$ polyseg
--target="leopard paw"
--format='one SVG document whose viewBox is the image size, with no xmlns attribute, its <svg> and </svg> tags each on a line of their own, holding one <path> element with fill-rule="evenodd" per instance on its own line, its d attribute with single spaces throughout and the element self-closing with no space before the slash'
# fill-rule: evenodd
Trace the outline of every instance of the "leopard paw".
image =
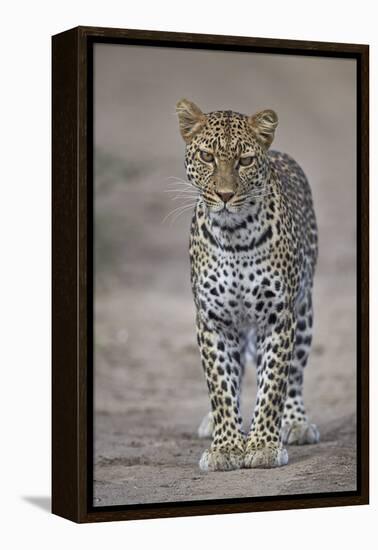
<svg viewBox="0 0 378 550">
<path fill-rule="evenodd" d="M 199 463 L 200 469 L 204 471 L 227 471 L 243 468 L 244 458 L 243 452 L 238 448 L 218 448 L 212 449 L 210 448 L 203 453 Z"/>
<path fill-rule="evenodd" d="M 208 412 L 203 418 L 198 429 L 198 436 L 201 438 L 211 438 L 212 436 L 214 424 L 213 419 L 212 412 Z"/>
<path fill-rule="evenodd" d="M 286 465 L 288 462 L 288 454 L 285 448 L 281 447 L 269 447 L 267 446 L 254 449 L 253 448 L 249 450 L 247 448 L 244 459 L 244 468 L 272 468 Z"/>
<path fill-rule="evenodd" d="M 283 444 L 295 445 L 314 444 L 319 442 L 320 436 L 319 432 L 315 424 L 306 423 L 292 423 L 287 423 L 283 425 L 281 433 Z"/>
</svg>

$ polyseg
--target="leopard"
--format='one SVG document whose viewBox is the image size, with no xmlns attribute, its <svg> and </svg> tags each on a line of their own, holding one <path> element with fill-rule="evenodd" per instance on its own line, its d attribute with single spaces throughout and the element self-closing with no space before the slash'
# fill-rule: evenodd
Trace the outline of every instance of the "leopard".
<svg viewBox="0 0 378 550">
<path fill-rule="evenodd" d="M 199 428 L 199 436 L 212 438 L 210 445 L 202 454 L 198 465 L 202 471 L 225 471 L 243 468 L 272 468 L 288 464 L 287 445 L 313 444 L 319 442 L 319 430 L 308 418 L 303 399 L 304 370 L 308 362 L 313 336 L 313 283 L 318 254 L 318 231 L 311 189 L 304 171 L 290 155 L 271 149 L 278 124 L 278 116 L 273 109 L 263 109 L 250 116 L 231 110 L 221 110 L 204 113 L 192 100 L 180 99 L 176 105 L 179 129 L 185 145 L 185 166 L 187 181 L 195 193 L 195 204 L 190 229 L 189 253 L 192 291 L 196 315 L 196 335 L 210 402 L 210 411 L 205 416 Z M 249 358 L 255 362 L 257 391 L 249 429 L 244 431 L 240 405 L 242 382 Z"/>
</svg>

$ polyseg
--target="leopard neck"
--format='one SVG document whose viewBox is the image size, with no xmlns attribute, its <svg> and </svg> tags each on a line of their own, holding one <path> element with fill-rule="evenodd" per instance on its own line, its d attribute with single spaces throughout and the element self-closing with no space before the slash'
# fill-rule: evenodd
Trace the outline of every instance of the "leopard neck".
<svg viewBox="0 0 378 550">
<path fill-rule="evenodd" d="M 235 214 L 228 212 L 214 213 L 210 212 L 203 202 L 199 201 L 196 210 L 196 216 L 200 231 L 210 245 L 216 246 L 227 251 L 241 251 L 253 248 L 258 243 L 263 244 L 270 233 L 274 220 L 278 218 L 281 210 L 282 196 L 280 183 L 275 174 L 272 170 L 264 187 L 267 194 L 263 197 L 255 200 L 251 198 L 248 204 L 244 207 L 242 211 Z"/>
</svg>

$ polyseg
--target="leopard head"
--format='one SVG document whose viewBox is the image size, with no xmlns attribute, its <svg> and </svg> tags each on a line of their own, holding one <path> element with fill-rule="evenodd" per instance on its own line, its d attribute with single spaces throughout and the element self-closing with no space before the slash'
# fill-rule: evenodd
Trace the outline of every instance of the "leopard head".
<svg viewBox="0 0 378 550">
<path fill-rule="evenodd" d="M 182 98 L 175 107 L 178 115 L 180 132 L 186 144 L 185 165 L 188 180 L 199 192 L 203 201 L 211 212 L 224 212 L 237 213 L 246 211 L 251 204 L 255 204 L 259 197 L 263 197 L 269 167 L 268 150 L 273 141 L 276 128 L 278 124 L 278 117 L 273 110 L 264 110 L 250 116 L 231 111 L 216 111 L 205 114 L 192 102 Z"/>
</svg>

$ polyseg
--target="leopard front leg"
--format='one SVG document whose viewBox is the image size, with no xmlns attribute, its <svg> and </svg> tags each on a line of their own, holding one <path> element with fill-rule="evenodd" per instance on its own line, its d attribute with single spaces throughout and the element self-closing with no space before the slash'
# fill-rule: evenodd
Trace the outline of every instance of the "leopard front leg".
<svg viewBox="0 0 378 550">
<path fill-rule="evenodd" d="M 292 361 L 295 333 L 295 325 L 294 316 L 288 313 L 278 316 L 274 314 L 270 315 L 266 325 L 259 329 L 258 340 L 258 352 L 260 359 L 258 367 L 258 388 L 255 408 L 251 426 L 246 443 L 245 462 L 245 468 L 270 468 L 285 465 L 288 461 L 288 454 L 282 444 L 281 433 L 281 427 L 286 395 L 289 369 Z"/>
<path fill-rule="evenodd" d="M 223 329 L 211 327 L 202 320 L 197 320 L 197 327 L 198 341 L 211 404 L 211 413 L 213 421 L 213 438 L 209 449 L 204 452 L 199 463 L 201 469 L 205 471 L 230 470 L 242 468 L 244 460 L 245 437 L 242 431 L 242 420 L 239 407 L 241 368 L 238 333 L 230 329 Z"/>
<path fill-rule="evenodd" d="M 256 351 L 255 347 L 256 345 L 254 331 L 241 330 L 239 333 L 239 339 L 241 351 L 240 355 L 241 361 L 241 375 L 239 381 L 240 389 L 240 393 L 246 367 L 247 360 L 255 360 Z M 212 437 L 214 426 L 213 415 L 211 411 L 205 414 L 198 428 L 198 436 L 203 439 Z"/>
</svg>

